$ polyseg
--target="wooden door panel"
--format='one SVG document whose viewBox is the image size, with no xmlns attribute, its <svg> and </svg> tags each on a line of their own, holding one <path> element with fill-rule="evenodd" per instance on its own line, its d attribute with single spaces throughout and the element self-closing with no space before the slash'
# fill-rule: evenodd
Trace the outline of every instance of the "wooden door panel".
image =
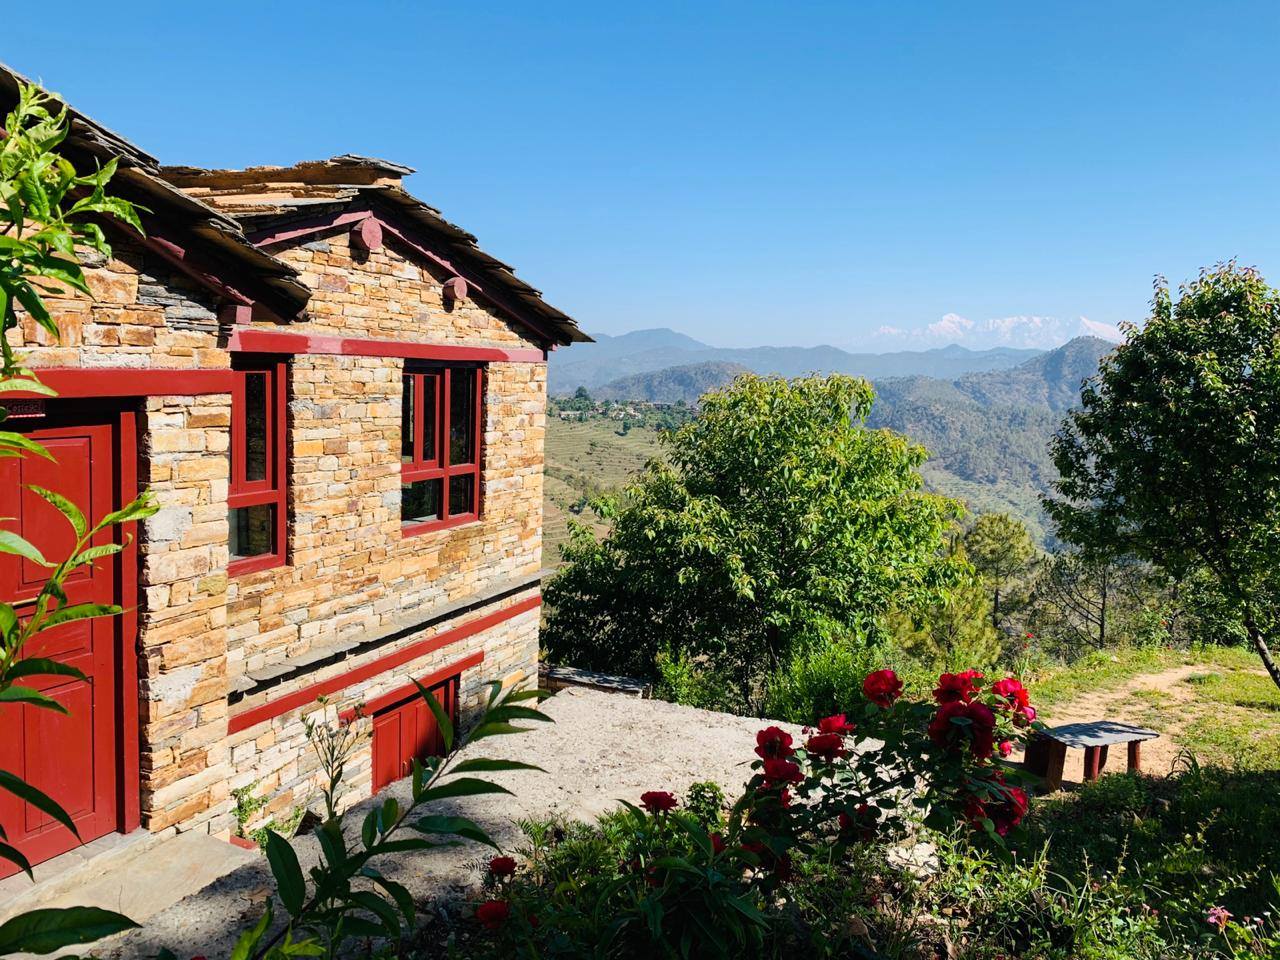
<svg viewBox="0 0 1280 960">
<path fill-rule="evenodd" d="M 0 818 L 10 841 L 34 863 L 59 854 L 119 827 L 120 745 L 118 741 L 117 671 L 122 640 L 116 618 L 72 622 L 40 635 L 25 648 L 24 655 L 52 658 L 80 669 L 86 680 L 44 675 L 24 682 L 67 706 L 69 715 L 22 705 L 0 707 L 0 767 L 21 776 L 56 799 L 77 823 L 80 839 L 36 809 L 0 793 Z M 96 519 L 115 509 L 114 432 L 109 424 L 49 427 L 29 433 L 56 458 L 56 463 L 37 457 L 0 460 L 0 502 L 11 505 L 0 512 L 13 517 L 0 525 L 20 533 L 54 563 L 66 559 L 75 543 L 75 532 L 59 511 L 27 486 L 36 484 L 64 496 L 90 517 Z M 16 600 L 18 616 L 28 616 L 48 573 L 44 567 L 14 556 L 0 554 L 0 598 Z M 116 602 L 117 564 L 109 558 L 76 570 L 64 583 L 68 604 Z M 110 530 L 96 537 L 94 545 L 111 543 Z M 14 871 L 7 863 L 0 862 L 0 877 Z"/>
<path fill-rule="evenodd" d="M 398 712 L 393 711 L 374 718 L 372 743 L 373 759 L 373 768 L 372 775 L 374 793 L 399 779 L 400 773 L 402 727 L 401 716 Z"/>
<path fill-rule="evenodd" d="M 383 709 L 374 715 L 372 745 L 372 788 L 375 793 L 387 785 L 411 774 L 413 759 L 423 760 L 443 753 L 443 742 L 434 714 L 421 696 L 415 693 L 410 697 Z M 430 689 L 450 718 L 456 722 L 456 696 L 458 678 L 454 677 Z"/>
</svg>

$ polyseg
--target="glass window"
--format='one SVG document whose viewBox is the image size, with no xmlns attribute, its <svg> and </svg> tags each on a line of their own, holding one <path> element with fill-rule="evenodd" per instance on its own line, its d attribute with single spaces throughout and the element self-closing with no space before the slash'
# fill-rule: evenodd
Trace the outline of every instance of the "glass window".
<svg viewBox="0 0 1280 960">
<path fill-rule="evenodd" d="M 450 450 L 449 463 L 454 464 L 469 464 L 474 462 L 476 425 L 475 418 L 475 391 L 476 377 L 474 371 L 464 370 L 453 370 L 450 377 Z"/>
<path fill-rule="evenodd" d="M 242 508 L 234 508 L 229 511 L 230 529 L 230 554 L 233 559 L 255 558 L 274 553 L 275 504 L 261 504 Z"/>
<path fill-rule="evenodd" d="M 414 370 L 410 365 L 404 376 L 404 404 L 402 408 L 402 520 L 406 527 L 467 521 L 479 515 L 479 461 L 478 438 L 482 415 L 481 396 L 482 369 L 474 366 L 448 366 Z"/>
<path fill-rule="evenodd" d="M 441 493 L 443 482 L 442 477 L 402 484 L 402 523 L 422 523 L 440 519 L 441 509 Z"/>
<path fill-rule="evenodd" d="M 233 359 L 234 380 L 230 428 L 231 472 L 228 494 L 230 534 L 230 560 L 228 572 L 232 574 L 245 573 L 284 563 L 284 525 L 286 506 L 284 451 L 286 436 L 284 394 L 287 364 L 279 359 L 237 355 Z"/>
</svg>

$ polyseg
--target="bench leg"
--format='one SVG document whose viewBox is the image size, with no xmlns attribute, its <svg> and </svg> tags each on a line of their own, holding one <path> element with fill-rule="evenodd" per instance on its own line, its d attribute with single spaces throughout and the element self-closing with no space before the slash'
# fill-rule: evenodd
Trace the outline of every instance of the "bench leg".
<svg viewBox="0 0 1280 960">
<path fill-rule="evenodd" d="M 1100 749 L 1098 769 L 1100 775 L 1105 768 L 1108 758 L 1109 746 L 1103 745 Z"/>
<path fill-rule="evenodd" d="M 1048 759 L 1044 783 L 1046 792 L 1052 792 L 1061 789 L 1067 748 L 1065 744 L 1055 741 L 1050 741 L 1048 748 Z"/>
<path fill-rule="evenodd" d="M 1084 781 L 1089 782 L 1096 781 L 1099 777 L 1101 748 L 1096 746 L 1086 747 L 1084 753 Z"/>
<path fill-rule="evenodd" d="M 1128 763 L 1127 767 L 1130 772 L 1136 772 L 1141 770 L 1141 741 L 1133 741 L 1128 744 Z"/>
</svg>

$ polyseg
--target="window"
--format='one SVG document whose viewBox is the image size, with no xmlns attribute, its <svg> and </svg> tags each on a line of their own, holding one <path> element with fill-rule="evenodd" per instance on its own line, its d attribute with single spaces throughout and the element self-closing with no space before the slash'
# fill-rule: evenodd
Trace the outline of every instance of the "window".
<svg viewBox="0 0 1280 960">
<path fill-rule="evenodd" d="M 234 576 L 283 564 L 285 560 L 286 499 L 286 433 L 285 424 L 287 363 L 270 358 L 236 356 L 233 361 L 234 375 L 230 434 L 231 474 L 228 498 L 230 533 L 230 562 L 227 571 Z"/>
<path fill-rule="evenodd" d="M 402 522 L 406 533 L 471 521 L 479 518 L 481 407 L 483 369 L 472 366 L 405 368 L 402 410 Z"/>
</svg>

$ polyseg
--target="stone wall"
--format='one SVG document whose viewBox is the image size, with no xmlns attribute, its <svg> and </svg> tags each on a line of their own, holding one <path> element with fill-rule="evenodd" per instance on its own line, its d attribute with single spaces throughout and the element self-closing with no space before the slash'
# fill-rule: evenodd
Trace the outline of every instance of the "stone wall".
<svg viewBox="0 0 1280 960">
<path fill-rule="evenodd" d="M 272 800 L 264 815 L 288 809 L 314 793 L 312 757 L 302 742 L 302 715 L 315 707 L 300 709 L 228 737 L 228 717 L 253 705 L 260 676 L 418 616 L 422 620 L 463 600 L 535 575 L 541 566 L 542 476 L 547 368 L 539 362 L 491 362 L 485 380 L 481 519 L 473 524 L 402 537 L 399 515 L 401 359 L 302 354 L 291 360 L 289 378 L 289 530 L 286 566 L 228 578 L 229 395 L 169 396 L 123 401 L 138 413 L 140 483 L 154 491 L 162 510 L 142 525 L 139 618 L 142 818 L 147 829 L 228 829 L 233 819 L 232 788 L 256 780 Z M 33 367 L 227 368 L 231 362 L 215 298 L 137 246 L 121 242 L 113 258 L 87 271 L 95 299 L 70 296 L 50 302 L 65 334 L 56 344 L 28 320 L 11 337 Z M 288 331 L 427 343 L 536 348 L 521 328 L 474 300 L 447 307 L 440 297 L 440 280 L 391 247 L 353 260 L 345 233 L 271 252 L 297 265 L 315 292 L 307 320 L 290 324 Z M 529 683 L 537 674 L 537 612 L 533 611 L 341 693 L 338 704 L 368 700 L 484 646 L 485 660 L 464 678 L 465 707 L 472 708 L 483 680 Z M 288 696 L 329 675 L 326 667 L 272 685 L 269 697 Z M 353 767 L 349 790 L 368 795 L 368 750 Z"/>
<path fill-rule="evenodd" d="M 338 714 L 400 688 L 414 678 L 429 675 L 482 650 L 485 658 L 478 666 L 462 671 L 459 698 L 459 716 L 465 727 L 482 707 L 490 679 L 505 678 L 523 687 L 536 683 L 538 648 L 538 609 L 522 613 L 485 631 L 432 652 L 397 669 L 344 689 L 325 704 L 313 703 L 230 736 L 228 740 L 232 769 L 231 789 L 251 787 L 253 795 L 267 800 L 267 804 L 246 823 L 250 831 L 272 820 L 286 821 L 297 807 L 322 810 L 320 788 L 324 780 L 316 754 L 306 738 L 305 719 L 336 723 Z M 353 721 L 359 744 L 346 765 L 340 795 L 343 808 L 370 795 L 372 784 L 371 717 L 360 717 Z M 410 635 L 390 649 L 379 649 L 379 657 L 438 633 L 442 626 Z M 317 672 L 311 679 L 314 683 L 359 666 L 359 661 Z M 491 609 L 519 602 L 518 596 Z"/>
</svg>

